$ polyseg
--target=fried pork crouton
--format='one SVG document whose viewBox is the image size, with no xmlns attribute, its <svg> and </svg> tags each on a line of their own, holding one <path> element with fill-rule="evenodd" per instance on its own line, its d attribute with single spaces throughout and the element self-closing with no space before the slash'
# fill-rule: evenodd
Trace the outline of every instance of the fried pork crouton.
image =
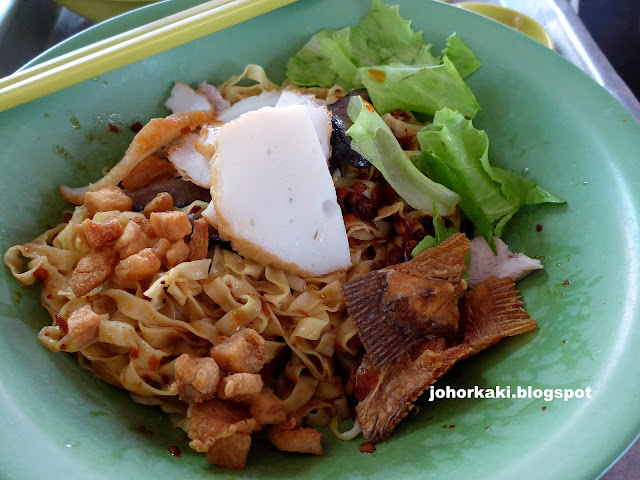
<svg viewBox="0 0 640 480">
<path fill-rule="evenodd" d="M 221 380 L 218 391 L 219 398 L 226 399 L 232 399 L 235 401 L 244 401 L 255 395 L 259 394 L 263 387 L 263 381 L 261 376 L 257 374 L 245 373 L 236 373 L 225 377 Z"/>
<path fill-rule="evenodd" d="M 156 234 L 151 224 L 150 220 L 146 218 L 136 217 L 130 221 L 137 224 L 141 228 L 142 232 L 150 238 L 154 238 L 158 236 Z"/>
<path fill-rule="evenodd" d="M 70 286 L 73 293 L 77 298 L 84 296 L 100 285 L 111 276 L 114 271 L 115 255 L 111 249 L 108 248 L 91 252 L 79 261 L 72 274 L 70 282 Z"/>
<path fill-rule="evenodd" d="M 145 207 L 143 211 L 144 216 L 148 218 L 150 217 L 151 213 L 158 212 L 164 212 L 173 211 L 174 205 L 173 198 L 168 192 L 162 192 L 157 194 L 155 198 L 148 203 Z"/>
<path fill-rule="evenodd" d="M 250 416 L 248 407 L 241 403 L 222 400 L 217 398 L 213 398 L 202 403 L 192 403 L 187 410 L 187 417 L 189 421 L 189 428 L 188 435 L 191 440 L 190 447 L 199 452 L 205 452 L 220 439 L 239 433 L 249 434 L 253 431 L 261 429 L 259 423 Z"/>
<path fill-rule="evenodd" d="M 66 323 L 68 333 L 60 340 L 59 349 L 69 352 L 75 352 L 81 350 L 93 342 L 97 339 L 99 330 L 100 318 L 92 309 L 90 305 L 86 305 L 73 311 Z"/>
<path fill-rule="evenodd" d="M 189 244 L 190 254 L 188 260 L 191 261 L 206 259 L 208 252 L 208 241 L 209 243 L 208 224 L 204 218 L 200 218 L 196 220 L 195 219 L 193 231 Z"/>
<path fill-rule="evenodd" d="M 177 384 L 177 388 L 180 399 L 189 403 L 199 403 L 212 398 L 215 396 L 220 378 L 220 369 L 213 358 L 190 358 L 186 353 L 177 358 L 175 366 L 175 373 Z"/>
<path fill-rule="evenodd" d="M 120 237 L 115 244 L 114 248 L 122 259 L 126 258 L 134 254 L 138 253 L 146 247 L 149 240 L 149 238 L 142 230 L 139 224 L 133 221 L 129 221 Z"/>
<path fill-rule="evenodd" d="M 211 348 L 210 354 L 222 369 L 229 373 L 258 373 L 262 368 L 265 362 L 264 349 L 265 341 L 259 333 L 252 329 L 248 328 L 244 328 L 227 338 L 219 337 L 223 339 Z"/>
<path fill-rule="evenodd" d="M 223 467 L 235 469 L 245 469 L 246 461 L 251 445 L 251 438 L 250 434 L 244 433 L 237 433 L 218 440 L 206 451 L 206 460 L 211 463 Z"/>
<path fill-rule="evenodd" d="M 119 188 L 115 186 L 111 186 L 92 192 L 86 192 L 84 205 L 86 208 L 90 218 L 96 213 L 116 210 L 121 212 L 126 211 L 130 211 L 132 207 L 132 200 Z"/>
<path fill-rule="evenodd" d="M 161 262 L 154 252 L 153 248 L 145 248 L 138 253 L 134 254 L 119 262 L 115 269 L 115 274 L 118 279 L 125 281 L 139 281 L 152 275 L 158 271 L 161 266 Z"/>
<path fill-rule="evenodd" d="M 283 430 L 281 425 L 271 425 L 267 432 L 268 441 L 281 451 L 301 453 L 307 453 L 317 455 L 322 455 L 322 446 L 321 444 L 322 434 L 316 430 L 311 428 L 301 428 L 293 430 Z"/>
<path fill-rule="evenodd" d="M 140 162 L 121 182 L 122 186 L 127 190 L 137 190 L 149 186 L 161 178 L 175 176 L 176 170 L 170 162 L 166 161 L 155 155 L 151 155 Z"/>
<path fill-rule="evenodd" d="M 170 248 L 171 244 L 168 240 L 164 238 L 159 238 L 153 246 L 152 249 L 154 253 L 158 258 L 158 259 L 162 259 Z"/>
<path fill-rule="evenodd" d="M 170 269 L 183 262 L 186 261 L 189 256 L 190 252 L 189 246 L 185 243 L 183 239 L 179 239 L 170 246 L 166 253 L 167 264 L 167 268 Z"/>
<path fill-rule="evenodd" d="M 80 224 L 75 226 L 74 230 L 77 236 L 91 249 L 98 249 L 116 242 L 123 232 L 121 225 L 114 215 L 103 222 L 95 222 L 90 219 L 86 219 Z"/>
<path fill-rule="evenodd" d="M 151 213 L 150 218 L 151 224 L 157 236 L 165 238 L 172 242 L 176 241 L 183 238 L 192 232 L 192 227 L 187 215 L 183 212 L 175 211 L 170 212 L 159 212 Z"/>
<path fill-rule="evenodd" d="M 275 394 L 270 388 L 262 388 L 259 394 L 254 396 L 247 400 L 247 404 L 249 405 L 251 416 L 255 419 L 262 425 L 266 425 L 282 423 L 286 421 L 286 413 L 283 401 L 275 395 Z"/>
</svg>

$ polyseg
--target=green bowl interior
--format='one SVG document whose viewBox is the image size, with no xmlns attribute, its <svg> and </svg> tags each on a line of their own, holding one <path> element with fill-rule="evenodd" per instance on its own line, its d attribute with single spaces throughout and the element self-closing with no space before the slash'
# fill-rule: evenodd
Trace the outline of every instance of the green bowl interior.
<svg viewBox="0 0 640 480">
<path fill-rule="evenodd" d="M 524 175 L 567 200 L 567 205 L 523 210 L 509 225 L 505 237 L 514 250 L 541 257 L 546 268 L 519 283 L 528 310 L 539 322 L 539 330 L 502 343 L 456 366 L 440 383 L 458 387 L 527 386 L 546 388 L 592 388 L 592 399 L 547 402 L 542 399 L 419 400 L 420 411 L 404 420 L 391 438 L 370 455 L 358 453 L 359 441 L 341 442 L 326 432 L 323 458 L 279 453 L 262 442 L 254 442 L 246 471 L 234 473 L 213 467 L 190 449 L 159 409 L 134 404 L 125 393 L 107 385 L 80 368 L 73 356 L 48 352 L 35 337 L 40 328 L 51 321 L 38 303 L 38 287 L 22 288 L 5 269 L 0 269 L 0 316 L 5 333 L 0 338 L 0 398 L 6 408 L 1 424 L 4 446 L 0 451 L 1 478 L 74 478 L 216 478 L 430 478 L 555 479 L 596 477 L 626 448 L 640 430 L 640 413 L 636 406 L 640 368 L 635 355 L 640 343 L 637 299 L 639 262 L 635 247 L 639 236 L 636 152 L 640 150 L 640 128 L 607 92 L 551 50 L 503 26 L 451 6 L 423 0 L 403 0 L 400 11 L 439 49 L 448 35 L 456 30 L 484 64 L 468 81 L 483 108 L 475 123 L 489 133 L 492 162 Z M 100 168 L 115 164 L 133 136 L 129 126 L 168 113 L 163 105 L 175 79 L 195 84 L 205 79 L 217 85 L 249 63 L 261 63 L 274 80 L 283 80 L 286 61 L 319 27 L 339 28 L 355 23 L 370 7 L 370 0 L 300 2 L 0 114 L 4 182 L 0 192 L 0 250 L 32 240 L 47 225 L 59 222 L 67 205 L 59 198 L 58 185 L 80 186 L 100 177 Z M 95 27 L 42 56 L 39 61 L 195 4 L 196 0 L 176 0 L 146 7 Z M 169 445 L 179 446 L 183 456 L 175 458 L 166 451 Z M 152 434 L 139 432 L 143 424 Z"/>
</svg>

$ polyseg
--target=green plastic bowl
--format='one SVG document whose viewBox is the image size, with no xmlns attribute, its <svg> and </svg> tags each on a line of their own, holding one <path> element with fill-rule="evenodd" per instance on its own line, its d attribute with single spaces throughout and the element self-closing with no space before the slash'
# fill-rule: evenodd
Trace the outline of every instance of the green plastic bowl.
<svg viewBox="0 0 640 480">
<path fill-rule="evenodd" d="M 402 0 L 400 10 L 440 51 L 446 37 L 455 30 L 474 50 L 484 66 L 468 78 L 482 108 L 475 123 L 489 133 L 492 162 L 535 181 L 568 201 L 566 206 L 548 205 L 520 212 L 508 226 L 505 239 L 512 248 L 540 258 L 546 268 L 519 283 L 528 310 L 540 325 L 537 331 L 507 340 L 460 364 L 438 383 L 457 387 L 528 386 L 547 388 L 592 388 L 592 398 L 571 400 L 515 399 L 419 400 L 420 410 L 402 421 L 391 438 L 370 455 L 359 453 L 359 441 L 341 442 L 325 431 L 325 456 L 313 457 L 281 453 L 256 440 L 245 472 L 231 472 L 208 465 L 202 456 L 192 451 L 160 410 L 133 403 L 125 392 L 115 389 L 80 368 L 72 355 L 49 353 L 35 337 L 40 328 L 52 321 L 38 302 L 38 287 L 24 288 L 0 267 L 0 401 L 2 405 L 0 462 L 2 479 L 222 479 L 232 478 L 377 479 L 429 479 L 556 480 L 597 478 L 625 449 L 640 432 L 640 361 L 639 274 L 640 186 L 640 128 L 607 92 L 552 50 L 504 26 L 450 5 L 424 0 Z M 0 194 L 0 250 L 33 239 L 48 224 L 59 222 L 67 205 L 59 198 L 58 185 L 78 186 L 99 178 L 101 169 L 118 161 L 133 135 L 128 126 L 168 113 L 163 105 L 176 79 L 195 85 L 206 79 L 217 85 L 249 63 L 262 63 L 275 81 L 283 80 L 286 61 L 319 27 L 340 28 L 356 23 L 368 10 L 371 0 L 305 0 L 13 109 L 0 113 L 3 181 Z M 199 3 L 194 0 L 178 0 L 152 5 L 96 26 L 44 55 L 39 61 Z M 168 446 L 178 446 L 182 452 L 180 459 L 168 454 Z M 140 424 L 154 433 L 141 433 Z"/>
</svg>

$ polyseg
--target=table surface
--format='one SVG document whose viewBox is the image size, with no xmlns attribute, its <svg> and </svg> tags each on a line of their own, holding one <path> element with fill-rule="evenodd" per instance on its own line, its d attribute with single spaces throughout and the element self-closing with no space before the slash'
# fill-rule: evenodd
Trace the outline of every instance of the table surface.
<svg viewBox="0 0 640 480">
<path fill-rule="evenodd" d="M 587 29 L 573 10 L 580 2 L 572 0 L 571 6 L 567 0 L 485 0 L 485 2 L 499 4 L 518 10 L 536 19 L 549 31 L 560 53 L 581 68 L 607 89 L 640 123 L 640 104 L 634 94 L 614 69 Z M 40 53 L 68 37 L 89 27 L 92 23 L 59 6 L 52 0 L 0 0 L 0 77 L 9 75 Z M 620 16 L 625 15 L 625 19 L 619 18 L 616 23 L 633 24 L 635 29 L 630 44 L 630 34 L 619 40 L 626 58 L 634 44 L 640 44 L 640 32 L 639 26 L 640 4 L 637 0 L 581 0 L 586 13 L 603 11 L 607 6 L 607 15 L 615 15 L 616 6 Z M 640 480 L 640 441 L 637 441 L 600 480 Z M 599 18 L 585 17 L 596 38 L 606 38 L 601 44 L 610 52 L 617 52 L 617 45 L 610 35 L 610 22 L 598 13 Z M 640 77 L 634 75 L 637 70 L 630 70 L 629 83 L 640 88 Z M 640 62 L 627 59 L 620 69 L 626 71 L 629 64 L 637 68 Z M 640 51 L 636 51 L 637 61 Z"/>
</svg>

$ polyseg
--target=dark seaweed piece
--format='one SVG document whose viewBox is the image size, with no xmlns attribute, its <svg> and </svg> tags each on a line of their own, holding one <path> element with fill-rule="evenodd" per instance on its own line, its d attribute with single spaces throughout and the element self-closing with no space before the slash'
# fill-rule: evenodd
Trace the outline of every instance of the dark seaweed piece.
<svg viewBox="0 0 640 480">
<path fill-rule="evenodd" d="M 366 99 L 369 98 L 366 90 L 360 89 L 352 92 L 341 98 L 334 103 L 327 106 L 332 114 L 332 132 L 331 139 L 332 155 L 329 161 L 330 170 L 332 171 L 339 166 L 340 162 L 344 162 L 357 168 L 368 168 L 371 166 L 370 162 L 354 151 L 351 147 L 351 138 L 346 135 L 346 132 L 353 123 L 349 118 L 347 112 L 348 105 L 352 96 L 359 95 Z"/>
</svg>

